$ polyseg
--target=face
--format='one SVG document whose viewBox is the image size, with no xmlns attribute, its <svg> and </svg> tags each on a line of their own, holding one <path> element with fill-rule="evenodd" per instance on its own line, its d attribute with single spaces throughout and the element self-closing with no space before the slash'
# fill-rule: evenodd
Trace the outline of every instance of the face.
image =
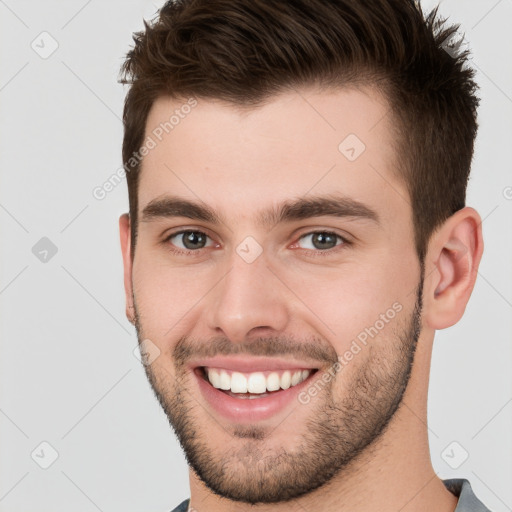
<svg viewBox="0 0 512 512">
<path fill-rule="evenodd" d="M 148 118 L 146 135 L 156 142 L 143 161 L 139 187 L 138 235 L 130 283 L 138 337 L 155 355 L 145 367 L 151 385 L 181 443 L 191 468 L 210 490 L 229 499 L 253 503 L 285 501 L 308 493 L 351 469 L 358 459 L 378 442 L 397 409 L 407 384 L 420 327 L 422 273 L 414 250 L 412 214 L 405 185 L 396 178 L 392 129 L 387 103 L 373 90 L 304 91 L 276 95 L 263 106 L 244 111 L 218 101 L 200 100 L 195 104 L 162 98 L 155 103 Z M 157 130 L 177 111 L 181 114 L 170 130 Z"/>
</svg>

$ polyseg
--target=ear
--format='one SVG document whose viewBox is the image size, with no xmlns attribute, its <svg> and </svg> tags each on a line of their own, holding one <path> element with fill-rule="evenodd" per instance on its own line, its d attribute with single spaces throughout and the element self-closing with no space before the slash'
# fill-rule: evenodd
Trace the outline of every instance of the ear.
<svg viewBox="0 0 512 512">
<path fill-rule="evenodd" d="M 132 278 L 131 240 L 130 223 L 130 219 L 129 214 L 125 213 L 119 217 L 120 239 L 124 270 L 124 281 L 126 304 L 126 315 L 129 321 L 133 324 L 135 323 L 135 313 L 133 301 Z"/>
<path fill-rule="evenodd" d="M 480 215 L 472 208 L 466 207 L 454 213 L 432 236 L 425 262 L 430 262 L 426 270 L 428 277 L 425 281 L 424 290 L 424 322 L 433 329 L 443 329 L 451 326 L 458 322 L 463 315 L 471 294 L 474 287 L 483 250 L 483 241 Z"/>
</svg>

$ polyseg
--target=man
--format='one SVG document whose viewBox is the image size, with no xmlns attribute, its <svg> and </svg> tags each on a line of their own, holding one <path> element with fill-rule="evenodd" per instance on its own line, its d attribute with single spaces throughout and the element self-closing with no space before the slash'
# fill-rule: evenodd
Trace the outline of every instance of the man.
<svg viewBox="0 0 512 512">
<path fill-rule="evenodd" d="M 435 331 L 455 324 L 462 317 L 473 288 L 483 249 L 480 216 L 464 203 L 476 131 L 477 88 L 465 53 L 459 56 L 451 43 L 457 27 L 446 27 L 435 11 L 426 17 L 414 0 L 182 0 L 165 4 L 156 19 L 134 36 L 135 44 L 124 63 L 122 82 L 131 84 L 125 103 L 123 155 L 129 190 L 130 212 L 120 218 L 128 319 L 135 325 L 149 381 L 180 442 L 190 467 L 190 498 L 175 509 L 205 512 L 262 511 L 485 511 L 466 480 L 441 481 L 431 467 L 427 431 L 427 398 L 430 358 Z"/>
</svg>

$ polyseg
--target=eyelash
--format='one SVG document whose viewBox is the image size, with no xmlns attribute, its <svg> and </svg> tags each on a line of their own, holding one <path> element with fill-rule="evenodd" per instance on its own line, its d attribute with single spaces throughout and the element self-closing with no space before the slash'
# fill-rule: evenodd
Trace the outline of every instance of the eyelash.
<svg viewBox="0 0 512 512">
<path fill-rule="evenodd" d="M 304 237 L 318 233 L 332 235 L 336 236 L 342 242 L 332 248 L 323 250 L 303 249 L 302 250 L 307 251 L 311 257 L 324 257 L 340 251 L 352 245 L 352 242 L 344 237 L 335 232 L 326 230 L 316 230 L 303 233 L 294 244 L 295 244 Z M 168 235 L 162 242 L 164 245 L 168 246 L 168 250 L 174 254 L 178 255 L 182 255 L 190 257 L 199 256 L 204 248 L 193 250 L 185 250 L 172 246 L 169 242 L 172 238 L 178 235 L 191 232 L 195 233 L 199 233 L 211 239 L 207 234 L 199 230 L 187 229 L 174 232 Z"/>
</svg>

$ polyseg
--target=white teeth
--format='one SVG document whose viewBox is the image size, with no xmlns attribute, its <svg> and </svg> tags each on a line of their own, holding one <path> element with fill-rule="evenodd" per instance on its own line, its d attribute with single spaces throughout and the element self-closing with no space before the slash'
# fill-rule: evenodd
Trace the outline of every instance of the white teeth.
<svg viewBox="0 0 512 512">
<path fill-rule="evenodd" d="M 299 371 L 294 372 L 292 376 L 291 377 L 291 386 L 294 386 L 300 382 L 302 378 L 302 371 L 299 370 Z"/>
<path fill-rule="evenodd" d="M 282 374 L 281 379 L 281 388 L 284 389 L 288 389 L 291 385 L 291 375 L 290 371 L 286 371 Z"/>
<path fill-rule="evenodd" d="M 269 374 L 266 380 L 266 387 L 268 391 L 275 391 L 280 389 L 280 378 L 278 373 L 274 372 L 270 374 Z"/>
<path fill-rule="evenodd" d="M 220 383 L 219 388 L 223 390 L 230 390 L 231 386 L 231 379 L 229 375 L 225 370 L 221 370 L 220 375 Z"/>
<path fill-rule="evenodd" d="M 247 388 L 248 393 L 256 393 L 258 394 L 266 392 L 266 379 L 263 373 L 259 372 L 250 374 L 248 381 Z"/>
<path fill-rule="evenodd" d="M 237 372 L 233 372 L 231 376 L 231 391 L 234 393 L 247 393 L 247 381 L 246 377 L 242 374 Z"/>
<path fill-rule="evenodd" d="M 220 377 L 219 373 L 215 370 L 209 370 L 208 373 L 208 377 L 210 381 L 211 384 L 216 388 L 220 388 Z"/>
<path fill-rule="evenodd" d="M 250 393 L 263 395 L 268 391 L 276 391 L 280 389 L 285 390 L 298 384 L 305 380 L 310 374 L 311 370 L 298 370 L 293 373 L 287 370 L 281 373 L 273 372 L 266 377 L 263 372 L 255 372 L 251 373 L 247 376 L 239 372 L 234 372 L 230 375 L 226 370 L 220 369 L 206 368 L 208 379 L 212 386 L 216 388 L 235 393 Z"/>
</svg>

